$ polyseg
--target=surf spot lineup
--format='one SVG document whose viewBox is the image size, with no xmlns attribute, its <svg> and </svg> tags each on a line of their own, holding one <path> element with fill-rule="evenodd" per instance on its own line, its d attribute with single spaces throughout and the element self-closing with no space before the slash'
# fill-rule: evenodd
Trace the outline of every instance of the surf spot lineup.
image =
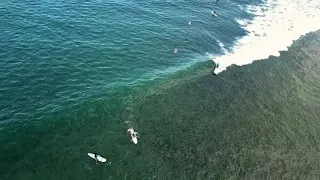
<svg viewBox="0 0 320 180">
<path fill-rule="evenodd" d="M 90 157 L 96 161 L 96 163 L 100 162 L 102 163 L 106 163 L 107 161 L 107 159 L 96 153 L 87 153 L 89 157 Z M 131 138 L 131 142 L 135 143 L 133 144 L 138 144 L 138 139 L 140 138 L 138 133 L 134 131 L 134 129 L 132 128 L 130 128 L 126 131 L 130 133 Z M 213 73 L 214 75 L 218 74 L 221 70 L 220 68 L 220 64 L 218 63 L 216 63 L 215 68 L 214 66 Z M 211 15 L 215 17 L 217 16 L 216 12 L 215 11 L 211 11 Z M 174 53 L 178 53 L 178 48 L 174 48 Z M 189 27 L 190 25 L 191 27 L 192 23 L 190 20 L 188 23 Z M 220 0 L 216 0 L 217 3 Z"/>
<path fill-rule="evenodd" d="M 139 143 L 138 142 L 138 140 L 140 137 L 138 132 L 135 132 L 133 128 L 130 128 L 126 131 L 129 132 L 131 137 L 131 141 L 135 144 Z M 96 153 L 88 153 L 88 156 L 94 159 L 95 159 L 95 160 L 98 165 L 98 162 L 106 163 L 107 161 L 107 159 Z"/>
</svg>

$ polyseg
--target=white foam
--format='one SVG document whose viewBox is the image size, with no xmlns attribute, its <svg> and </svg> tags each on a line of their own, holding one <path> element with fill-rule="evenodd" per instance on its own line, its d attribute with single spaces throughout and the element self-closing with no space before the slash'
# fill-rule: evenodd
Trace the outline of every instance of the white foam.
<svg viewBox="0 0 320 180">
<path fill-rule="evenodd" d="M 227 50 L 225 48 L 224 44 L 220 41 L 217 39 L 215 40 L 217 41 L 221 51 L 225 54 L 229 54 Z"/>
<path fill-rule="evenodd" d="M 254 14 L 255 18 L 251 22 L 247 20 L 241 19 L 237 20 L 238 24 L 242 26 L 249 34 L 236 41 L 232 52 L 227 53 L 226 51 L 224 55 L 212 59 L 215 63 L 220 63 L 220 68 L 214 73 L 218 73 L 226 69 L 230 65 L 234 64 L 239 66 L 249 64 L 256 60 L 266 59 L 270 56 L 280 56 L 279 51 L 287 50 L 287 47 L 291 45 L 294 40 L 307 33 L 320 29 L 320 0 L 295 0 L 291 1 L 285 0 L 266 0 L 263 5 L 255 6 L 246 6 L 245 9 L 250 13 Z"/>
</svg>

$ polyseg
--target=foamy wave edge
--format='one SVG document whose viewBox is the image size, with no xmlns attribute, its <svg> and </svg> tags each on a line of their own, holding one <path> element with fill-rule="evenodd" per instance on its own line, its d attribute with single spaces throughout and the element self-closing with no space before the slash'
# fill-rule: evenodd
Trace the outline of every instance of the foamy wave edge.
<svg viewBox="0 0 320 180">
<path fill-rule="evenodd" d="M 270 56 L 279 56 L 281 51 L 286 51 L 291 44 L 302 36 L 306 34 L 320 29 L 320 0 L 310 0 L 306 1 L 300 0 L 289 1 L 283 0 L 266 0 L 262 5 L 256 6 L 249 6 L 243 7 L 247 12 L 253 14 L 255 17 L 251 22 L 244 19 L 237 19 L 238 24 L 249 33 L 235 42 L 232 52 L 227 52 L 223 55 L 212 59 L 215 63 L 219 63 L 219 68 L 215 69 L 214 73 L 217 74 L 225 70 L 232 65 L 236 65 L 240 66 L 250 64 L 254 61 L 266 59 Z"/>
</svg>

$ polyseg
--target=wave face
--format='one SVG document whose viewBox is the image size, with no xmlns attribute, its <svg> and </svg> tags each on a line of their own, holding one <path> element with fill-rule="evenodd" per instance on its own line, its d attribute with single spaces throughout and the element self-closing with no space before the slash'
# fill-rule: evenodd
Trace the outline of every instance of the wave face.
<svg viewBox="0 0 320 180">
<path fill-rule="evenodd" d="M 232 50 L 219 57 L 213 59 L 213 61 L 220 64 L 220 68 L 216 69 L 214 73 L 219 73 L 226 69 L 229 66 L 234 64 L 240 66 L 252 63 L 253 61 L 265 59 L 271 56 L 279 56 L 279 51 L 286 51 L 288 46 L 289 46 L 302 35 L 320 29 L 320 1 L 314 0 L 303 1 L 301 0 L 290 1 L 282 0 L 266 0 L 263 4 L 255 5 L 248 5 L 242 6 L 247 12 L 254 15 L 253 20 L 237 19 L 238 24 L 247 31 L 247 35 L 239 39 L 235 42 Z"/>
</svg>

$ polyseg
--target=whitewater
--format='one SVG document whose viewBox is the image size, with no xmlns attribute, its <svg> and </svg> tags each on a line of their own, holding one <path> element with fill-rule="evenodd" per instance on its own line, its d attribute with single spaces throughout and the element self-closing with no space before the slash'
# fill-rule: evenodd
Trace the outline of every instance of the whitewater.
<svg viewBox="0 0 320 180">
<path fill-rule="evenodd" d="M 253 20 L 237 19 L 237 23 L 244 29 L 247 31 L 247 35 L 239 39 L 235 42 L 231 51 L 227 51 L 220 45 L 221 49 L 224 53 L 223 55 L 211 58 L 215 63 L 219 63 L 220 67 L 215 70 L 216 75 L 217 74 L 227 69 L 228 66 L 235 65 L 240 66 L 252 63 L 253 61 L 266 59 L 270 56 L 279 56 L 281 51 L 286 51 L 289 46 L 296 40 L 303 35 L 320 29 L 320 0 L 310 0 L 306 1 L 300 0 L 289 1 L 285 0 L 266 0 L 263 4 L 257 5 L 248 5 L 240 7 L 247 12 L 254 15 Z"/>
</svg>

